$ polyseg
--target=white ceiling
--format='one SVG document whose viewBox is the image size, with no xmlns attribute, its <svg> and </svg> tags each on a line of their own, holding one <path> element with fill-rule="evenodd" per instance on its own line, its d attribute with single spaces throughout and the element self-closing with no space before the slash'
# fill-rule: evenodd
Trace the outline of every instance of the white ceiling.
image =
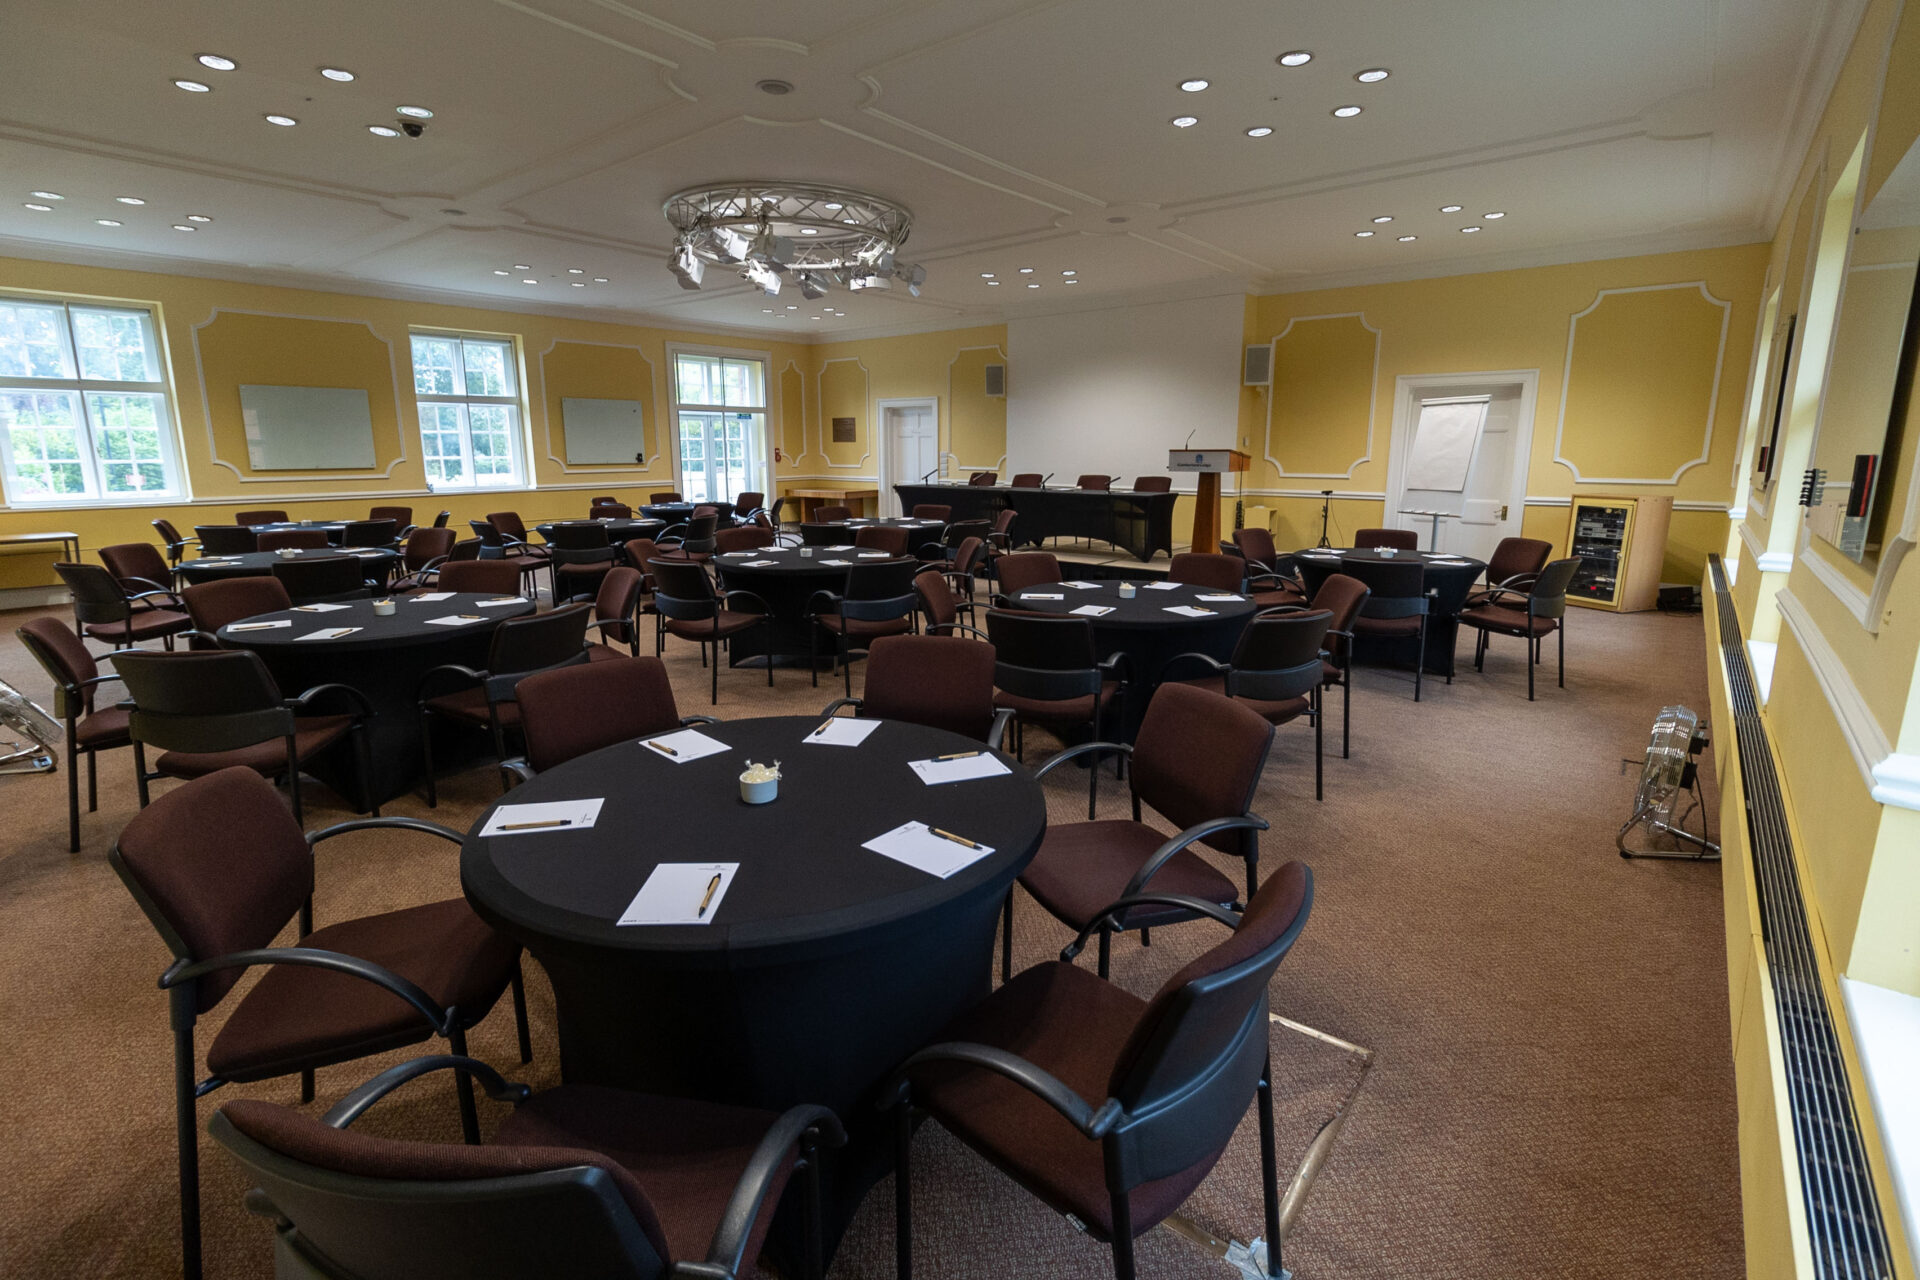
<svg viewBox="0 0 1920 1280">
<path fill-rule="evenodd" d="M 1011 315 L 1237 287 L 1266 290 L 1405 278 L 1761 238 L 1861 0 L 1347 0 L 1339 5 L 1293 0 L 837 0 L 821 6 L 782 0 L 305 0 L 297 5 L 235 0 L 9 0 L 0 52 L 0 254 L 125 265 L 818 339 L 996 321 Z M 837 295 L 843 318 L 731 284 L 685 293 L 666 270 L 665 196 L 688 185 L 743 179 L 846 184 L 903 202 L 916 216 L 906 257 L 927 266 L 924 296 Z M 369 135 L 405 102 L 436 112 L 421 140 Z M 63 194 L 47 214 L 24 208 L 35 189 Z M 240 64 L 222 73 L 194 61 L 210 51 Z M 1313 62 L 1284 69 L 1276 56 L 1303 47 Z M 189 234 L 172 229 L 191 212 L 214 218 Z M 755 89 L 767 77 L 796 86 L 780 98 Z M 355 71 L 350 85 L 321 78 L 321 65 Z M 1355 83 L 1366 67 L 1391 68 L 1384 83 Z M 181 92 L 176 77 L 209 83 L 212 93 Z M 267 112 L 297 117 L 293 129 L 265 124 Z M 1189 76 L 1212 82 L 1199 94 L 1177 88 Z"/>
</svg>

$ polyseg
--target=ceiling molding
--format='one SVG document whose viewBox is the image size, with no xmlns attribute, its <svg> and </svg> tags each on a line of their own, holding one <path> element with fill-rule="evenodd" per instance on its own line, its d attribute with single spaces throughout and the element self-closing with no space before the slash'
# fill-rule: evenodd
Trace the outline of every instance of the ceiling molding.
<svg viewBox="0 0 1920 1280">
<path fill-rule="evenodd" d="M 1871 0 L 1830 0 L 1814 13 L 1803 48 L 1803 60 L 1788 95 L 1784 127 L 1777 132 L 1777 149 L 1759 218 L 1769 240 L 1777 233 L 1806 165 L 1817 127 L 1823 118 L 1842 69 Z M 1897 19 L 1889 23 L 1889 51 L 1898 27 Z"/>
</svg>

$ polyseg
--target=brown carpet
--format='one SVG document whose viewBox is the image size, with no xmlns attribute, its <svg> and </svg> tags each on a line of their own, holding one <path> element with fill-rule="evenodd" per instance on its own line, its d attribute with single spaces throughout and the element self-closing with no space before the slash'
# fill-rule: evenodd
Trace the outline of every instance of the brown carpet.
<svg viewBox="0 0 1920 1280">
<path fill-rule="evenodd" d="M 1699 619 L 1575 613 L 1567 687 L 1528 705 L 1518 644 L 1498 645 L 1484 674 L 1430 682 L 1417 706 L 1406 673 L 1363 669 L 1355 702 L 1353 759 L 1328 759 L 1325 803 L 1312 801 L 1310 729 L 1283 728 L 1256 807 L 1273 822 L 1265 860 L 1306 859 L 1318 876 L 1315 915 L 1273 985 L 1275 1011 L 1378 1051 L 1377 1064 L 1286 1248 L 1299 1278 L 1738 1277 L 1743 1269 L 1718 870 L 1710 865 L 1622 862 L 1611 845 L 1635 786 L 1618 762 L 1641 755 L 1652 716 L 1666 701 L 1706 704 Z M 166 1000 L 154 983 L 169 956 L 106 864 L 106 848 L 135 805 L 129 752 L 103 757 L 100 811 L 85 818 L 83 853 L 66 853 L 63 778 L 0 777 L 0 1028 L 5 1029 L 6 1121 L 0 1166 L 0 1273 L 15 1277 L 161 1277 L 178 1266 Z M 931 1125 L 916 1140 L 917 1261 L 943 1277 L 1105 1277 L 1108 1254 Z M 318 921 L 457 895 L 456 851 L 428 837 L 384 833 L 333 841 L 319 857 Z M 1289 1173 L 1357 1069 L 1347 1055 L 1278 1027 L 1273 1030 L 1282 1168 Z M 244 1187 L 232 1161 L 209 1145 L 203 1173 L 209 1276 L 269 1276 L 269 1227 L 241 1209 Z M 1188 1215 L 1218 1236 L 1248 1240 L 1262 1231 L 1257 1152 L 1251 1115 L 1230 1151 L 1188 1205 Z M 557 1082 L 551 992 L 529 963 L 537 1060 L 519 1069 L 506 1001 L 471 1039 L 475 1053 L 536 1087 Z M 756 673 L 722 671 L 719 716 L 814 712 L 841 691 L 783 670 L 770 693 Z M 1195 923 L 1115 945 L 1115 980 L 1145 995 L 1213 936 Z M 836 1259 L 834 1280 L 892 1276 L 891 1190 L 884 1182 L 871 1193 Z M 459 1140 L 451 1088 L 426 1082 L 391 1098 L 361 1123 L 377 1132 Z M 387 808 L 463 827 L 496 792 L 491 770 L 444 779 L 437 812 L 409 797 Z M 1188 1242 L 1157 1230 L 1139 1245 L 1143 1277 L 1226 1277 L 1232 1272 Z M 1069 935 L 1024 898 L 1016 927 L 1017 967 L 1051 957 Z M 48 683 L 12 637 L 14 613 L 0 642 L 0 676 L 47 704 Z M 669 660 L 684 713 L 707 712 L 706 679 L 691 646 L 674 644 Z M 320 1072 L 318 1109 L 326 1106 L 399 1055 Z M 202 1103 L 202 1119 L 229 1096 L 296 1101 L 295 1081 L 225 1088 Z M 1083 777 L 1052 788 L 1055 820 L 1084 815 Z M 346 816 L 317 783 L 307 793 L 312 826 Z M 1121 816 L 1119 787 L 1104 787 L 1102 816 Z M 223 1012 L 203 1024 L 204 1047 Z"/>
</svg>

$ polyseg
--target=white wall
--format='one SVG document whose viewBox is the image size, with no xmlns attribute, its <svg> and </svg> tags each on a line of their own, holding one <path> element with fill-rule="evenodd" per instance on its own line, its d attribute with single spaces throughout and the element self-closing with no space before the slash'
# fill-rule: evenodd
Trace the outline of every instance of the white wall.
<svg viewBox="0 0 1920 1280">
<path fill-rule="evenodd" d="M 1237 292 L 1222 296 L 1010 320 L 1008 326 L 1009 388 L 1007 426 L 1008 472 L 1053 472 L 1052 485 L 1070 485 L 1081 473 L 1102 472 L 1115 475 L 1120 486 L 1130 485 L 1135 476 L 1165 474 L 1167 450 L 1180 447 L 1191 433 L 1193 447 L 1223 448 L 1236 445 L 1245 294 Z M 1175 489 L 1192 491 L 1194 478 L 1176 475 Z"/>
</svg>

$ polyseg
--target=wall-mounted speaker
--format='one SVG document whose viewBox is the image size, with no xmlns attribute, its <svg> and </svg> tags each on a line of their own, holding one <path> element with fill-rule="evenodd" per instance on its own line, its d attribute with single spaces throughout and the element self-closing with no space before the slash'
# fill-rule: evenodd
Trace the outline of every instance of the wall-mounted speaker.
<svg viewBox="0 0 1920 1280">
<path fill-rule="evenodd" d="M 984 366 L 984 380 L 985 394 L 990 397 L 1002 398 L 1006 397 L 1006 365 L 990 363 Z"/>
<path fill-rule="evenodd" d="M 1272 378 L 1272 346 L 1263 344 L 1246 346 L 1244 354 L 1243 385 L 1250 386 L 1270 386 Z"/>
</svg>

